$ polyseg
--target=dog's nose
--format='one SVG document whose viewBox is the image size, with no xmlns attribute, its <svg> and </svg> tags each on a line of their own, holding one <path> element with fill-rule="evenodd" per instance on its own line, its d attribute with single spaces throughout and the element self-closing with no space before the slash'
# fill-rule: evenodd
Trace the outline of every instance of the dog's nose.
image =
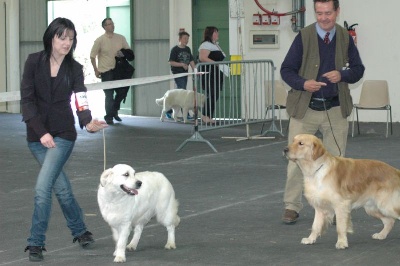
<svg viewBox="0 0 400 266">
<path fill-rule="evenodd" d="M 140 188 L 142 184 L 142 181 L 136 181 L 136 188 Z"/>
<path fill-rule="evenodd" d="M 289 148 L 287 147 L 283 150 L 284 154 L 286 154 L 289 150 Z"/>
</svg>

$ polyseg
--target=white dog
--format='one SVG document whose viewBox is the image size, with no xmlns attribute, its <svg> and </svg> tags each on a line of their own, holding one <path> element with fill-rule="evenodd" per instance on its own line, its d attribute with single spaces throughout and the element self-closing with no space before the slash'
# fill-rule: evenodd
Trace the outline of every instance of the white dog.
<svg viewBox="0 0 400 266">
<path fill-rule="evenodd" d="M 160 121 L 164 121 L 167 111 L 171 109 L 173 110 L 173 117 L 176 122 L 178 121 L 177 114 L 182 107 L 182 112 L 184 123 L 187 123 L 187 115 L 189 111 L 194 109 L 194 99 L 195 95 L 194 91 L 182 89 L 173 89 L 167 91 L 162 98 L 156 99 L 156 104 L 163 107 L 161 114 Z M 204 105 L 205 99 L 205 95 L 197 92 L 197 106 L 199 107 Z"/>
<path fill-rule="evenodd" d="M 98 190 L 98 202 L 101 213 L 105 221 L 110 225 L 116 246 L 114 254 L 115 257 L 114 262 L 126 262 L 125 250 L 135 250 L 138 244 L 143 228 L 149 221 L 152 217 L 156 216 L 158 222 L 165 226 L 168 232 L 168 239 L 164 249 L 175 249 L 175 227 L 179 225 L 180 219 L 177 214 L 178 210 L 178 202 L 175 197 L 175 193 L 171 184 L 163 174 L 156 172 L 144 172 L 136 173 L 132 167 L 124 164 L 118 164 L 102 173 Z M 133 228 L 134 234 L 131 242 L 127 245 L 128 238 Z"/>
</svg>

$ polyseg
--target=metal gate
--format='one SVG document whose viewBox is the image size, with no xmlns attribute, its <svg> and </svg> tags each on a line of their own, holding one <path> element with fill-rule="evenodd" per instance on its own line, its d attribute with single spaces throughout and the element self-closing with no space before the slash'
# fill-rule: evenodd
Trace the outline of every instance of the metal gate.
<svg viewBox="0 0 400 266">
<path fill-rule="evenodd" d="M 187 143 L 193 141 L 207 143 L 216 153 L 217 151 L 212 144 L 201 136 L 200 132 L 208 130 L 215 130 L 223 128 L 242 125 L 246 125 L 246 134 L 245 139 L 258 138 L 273 132 L 282 135 L 275 125 L 275 112 L 272 107 L 272 118 L 267 119 L 265 114 L 267 105 L 274 106 L 275 91 L 274 84 L 274 74 L 275 68 L 272 60 L 244 60 L 242 61 L 230 61 L 206 63 L 200 63 L 196 66 L 199 72 L 206 72 L 206 74 L 200 75 L 195 75 L 195 84 L 194 89 L 197 95 L 195 101 L 195 116 L 194 133 L 190 138 L 186 140 L 178 147 L 177 151 L 181 150 Z M 268 130 L 257 136 L 250 136 L 250 124 L 266 122 L 271 120 L 271 125 Z M 205 102 L 201 101 L 201 94 L 204 94 Z M 206 123 L 207 116 L 213 120 Z"/>
</svg>

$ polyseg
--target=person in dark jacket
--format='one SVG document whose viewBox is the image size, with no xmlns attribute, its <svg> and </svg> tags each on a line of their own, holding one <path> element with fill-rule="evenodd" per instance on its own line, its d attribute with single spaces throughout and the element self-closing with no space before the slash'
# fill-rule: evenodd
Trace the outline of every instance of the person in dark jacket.
<svg viewBox="0 0 400 266">
<path fill-rule="evenodd" d="M 21 84 L 21 96 L 22 116 L 26 126 L 28 147 L 41 167 L 36 183 L 35 189 L 34 206 L 30 235 L 27 240 L 28 245 L 24 251 L 29 251 L 29 259 L 34 262 L 43 260 L 42 252 L 45 248 L 46 233 L 50 217 L 52 201 L 52 192 L 56 196 L 73 237 L 73 242 L 78 241 L 83 248 L 94 242 L 92 235 L 87 229 L 84 221 L 82 211 L 73 194 L 70 182 L 63 168 L 71 153 L 77 136 L 73 112 L 71 106 L 71 96 L 75 94 L 78 121 L 81 128 L 85 127 L 90 132 L 96 132 L 106 126 L 105 122 L 93 120 L 87 102 L 82 65 L 73 59 L 73 52 L 77 44 L 76 31 L 73 23 L 65 18 L 57 18 L 50 23 L 43 36 L 44 50 L 29 55 L 25 64 Z"/>
</svg>

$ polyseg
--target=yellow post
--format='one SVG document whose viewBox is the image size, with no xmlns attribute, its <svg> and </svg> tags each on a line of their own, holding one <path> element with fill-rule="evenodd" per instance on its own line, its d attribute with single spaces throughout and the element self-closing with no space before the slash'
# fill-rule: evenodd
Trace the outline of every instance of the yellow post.
<svg viewBox="0 0 400 266">
<path fill-rule="evenodd" d="M 240 75 L 241 73 L 241 69 L 240 64 L 231 64 L 231 75 Z M 242 60 L 242 56 L 240 55 L 231 55 L 231 61 L 240 61 Z"/>
</svg>

